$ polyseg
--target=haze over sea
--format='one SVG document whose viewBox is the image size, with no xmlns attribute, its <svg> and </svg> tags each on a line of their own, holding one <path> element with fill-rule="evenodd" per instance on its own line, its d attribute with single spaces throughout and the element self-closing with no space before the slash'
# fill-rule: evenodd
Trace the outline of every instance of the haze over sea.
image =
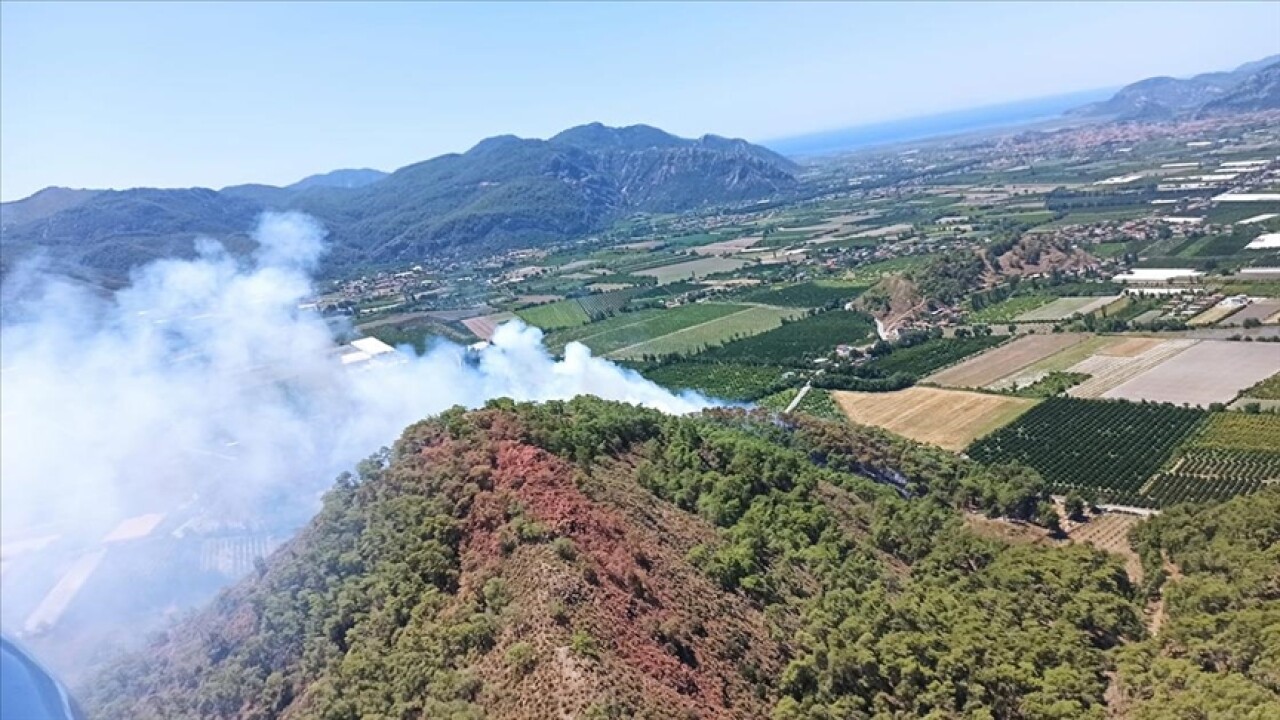
<svg viewBox="0 0 1280 720">
<path fill-rule="evenodd" d="M 761 143 L 782 154 L 794 157 L 816 156 L 850 151 L 868 147 L 1026 124 L 1061 118 L 1066 111 L 1085 104 L 1106 99 L 1118 89 L 1113 87 L 1051 96 L 924 116 L 875 123 L 766 141 Z"/>
</svg>

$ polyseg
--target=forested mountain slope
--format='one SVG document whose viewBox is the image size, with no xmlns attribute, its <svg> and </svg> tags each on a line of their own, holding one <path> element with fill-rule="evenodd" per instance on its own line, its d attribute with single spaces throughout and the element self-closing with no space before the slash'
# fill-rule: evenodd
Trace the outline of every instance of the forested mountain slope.
<svg viewBox="0 0 1280 720">
<path fill-rule="evenodd" d="M 966 531 L 960 509 L 1021 518 L 1036 513 L 1042 500 L 1039 478 L 1020 468 L 983 466 L 867 428 L 733 411 L 679 418 L 588 397 L 565 403 L 518 405 L 501 401 L 474 412 L 452 411 L 409 428 L 392 451 L 364 462 L 357 475 L 340 478 L 313 523 L 249 579 L 88 685 L 83 699 L 96 718 L 815 718 L 909 717 L 1102 718 L 1113 649 L 1143 639 L 1141 588 L 1132 588 L 1118 559 L 1082 546 L 1010 545 Z"/>
<path fill-rule="evenodd" d="M 1273 55 L 1258 61 L 1246 63 L 1230 71 L 1204 73 L 1188 78 L 1152 77 L 1125 86 L 1108 100 L 1083 107 L 1072 112 L 1078 115 L 1111 116 L 1126 120 L 1160 120 L 1183 114 L 1219 114 L 1227 112 L 1244 112 L 1276 108 L 1278 98 L 1272 92 L 1269 96 L 1264 88 L 1274 84 L 1275 67 L 1280 64 L 1280 55 Z"/>
<path fill-rule="evenodd" d="M 38 249 L 55 262 L 122 278 L 132 268 L 159 257 L 193 255 L 195 237 L 233 238 L 262 210 L 303 210 L 317 217 L 329 231 L 330 251 L 322 261 L 327 274 L 340 274 L 357 267 L 414 261 L 442 255 L 463 256 L 578 237 L 604 228 L 617 219 L 633 212 L 671 212 L 752 201 L 787 191 L 796 185 L 791 161 L 745 141 L 708 136 L 695 140 L 679 138 L 648 126 L 613 128 L 595 124 L 568 130 L 546 141 L 503 136 L 483 140 L 466 153 L 446 155 L 404 167 L 387 176 L 375 171 L 338 171 L 282 188 L 265 185 L 240 185 L 217 191 L 206 189 L 141 189 L 70 195 L 70 191 L 45 191 L 25 200 L 5 204 L 0 249 L 5 268 Z"/>
</svg>

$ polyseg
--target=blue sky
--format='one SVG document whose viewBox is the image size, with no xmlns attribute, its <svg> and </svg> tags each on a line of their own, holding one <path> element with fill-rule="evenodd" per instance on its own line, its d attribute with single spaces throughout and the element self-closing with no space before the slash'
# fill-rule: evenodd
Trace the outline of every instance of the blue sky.
<svg viewBox="0 0 1280 720">
<path fill-rule="evenodd" d="M 1280 51 L 1280 3 L 905 4 L 563 4 L 543 5 L 143 3 L 0 4 L 0 197 L 12 200 L 44 187 L 220 186 L 245 182 L 286 183 L 339 166 L 390 169 L 446 152 L 463 151 L 483 137 L 506 133 L 541 138 L 582 122 L 649 123 L 688 137 L 710 132 L 759 140 L 1006 101 L 1116 85 L 1157 74 L 1185 75 L 1234 65 Z"/>
</svg>

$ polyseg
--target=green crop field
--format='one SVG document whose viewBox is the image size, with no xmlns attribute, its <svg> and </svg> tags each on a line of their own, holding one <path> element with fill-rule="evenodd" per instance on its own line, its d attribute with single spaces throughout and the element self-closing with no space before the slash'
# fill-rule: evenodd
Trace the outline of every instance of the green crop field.
<svg viewBox="0 0 1280 720">
<path fill-rule="evenodd" d="M 517 316 L 529 324 L 545 330 L 551 330 L 582 325 L 590 321 L 590 316 L 582 306 L 577 299 L 568 299 L 522 309 L 516 312 Z"/>
<path fill-rule="evenodd" d="M 801 366 L 809 366 L 814 358 L 827 355 L 839 344 L 859 344 L 869 341 L 874 335 L 874 324 L 869 317 L 860 313 L 837 310 L 822 313 L 785 324 L 778 328 L 752 337 L 728 343 L 705 353 L 706 357 L 724 361 Z"/>
<path fill-rule="evenodd" d="M 1011 424 L 974 443 L 967 452 L 970 457 L 985 463 L 1019 462 L 1036 469 L 1055 490 L 1088 489 L 1107 501 L 1142 506 L 1155 506 L 1160 502 L 1141 491 L 1145 483 L 1169 458 L 1175 449 L 1203 423 L 1208 414 L 1204 411 L 1163 404 L 1147 404 L 1054 397 L 1045 400 Z"/>
<path fill-rule="evenodd" d="M 750 308 L 750 306 L 727 304 L 697 303 L 669 309 L 661 308 L 620 314 L 601 321 L 552 333 L 547 338 L 547 346 L 554 352 L 560 352 L 569 341 L 578 341 L 585 344 L 598 354 L 606 354 L 629 346 L 648 341 L 679 330 L 703 323 Z"/>
<path fill-rule="evenodd" d="M 724 363 L 681 362 L 657 367 L 644 372 L 645 377 L 673 391 L 693 390 L 715 398 L 742 402 L 751 401 L 778 390 L 782 386 L 799 382 L 794 376 L 784 377 L 790 373 L 786 368 L 778 367 Z"/>
<path fill-rule="evenodd" d="M 784 319 L 789 319 L 802 313 L 798 309 L 751 306 L 746 306 L 741 310 L 698 324 L 681 328 L 666 334 L 612 351 L 608 356 L 618 358 L 641 358 L 647 356 L 657 356 L 695 353 L 736 339 L 748 337 L 779 327 Z"/>
<path fill-rule="evenodd" d="M 917 377 L 921 377 L 999 344 L 1008 337 L 986 336 L 963 338 L 935 338 L 918 345 L 895 350 L 888 355 L 871 361 L 869 365 L 887 375 L 895 373 L 906 373 Z"/>
<path fill-rule="evenodd" d="M 823 307 L 831 303 L 847 302 L 854 299 L 866 289 L 865 285 L 827 281 L 814 281 L 791 285 L 760 288 L 749 291 L 737 298 L 745 302 L 753 302 L 777 306 L 807 308 Z"/>
<path fill-rule="evenodd" d="M 1054 300 L 1053 296 L 1038 294 L 1011 297 L 978 310 L 969 312 L 967 316 L 970 322 L 995 324 L 1011 322 L 1020 315 L 1038 309 Z"/>
</svg>

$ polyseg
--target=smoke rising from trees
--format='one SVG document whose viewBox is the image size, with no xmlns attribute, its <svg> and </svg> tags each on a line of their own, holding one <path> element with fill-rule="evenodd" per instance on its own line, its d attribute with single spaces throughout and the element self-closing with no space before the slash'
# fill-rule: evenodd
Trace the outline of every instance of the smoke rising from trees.
<svg viewBox="0 0 1280 720">
<path fill-rule="evenodd" d="M 354 368 L 339 363 L 331 330 L 319 314 L 298 307 L 313 292 L 309 274 L 324 250 L 324 231 L 313 219 L 295 214 L 264 214 L 254 234 L 259 247 L 248 261 L 235 259 L 215 242 L 200 243 L 196 260 L 161 260 L 136 273 L 130 286 L 109 297 L 30 270 L 16 272 L 7 290 L 22 289 L 20 301 L 10 291 L 0 337 L 0 478 L 0 519 L 6 531 L 52 525 L 96 532 L 130 514 L 159 510 L 194 500 L 229 512 L 261 512 L 265 506 L 315 508 L 315 499 L 337 474 L 395 438 L 407 424 L 457 404 L 475 407 L 496 396 L 527 400 L 566 399 L 584 392 L 683 414 L 709 405 L 704 397 L 674 394 L 571 343 L 559 361 L 543 348 L 540 331 L 515 322 L 502 326 L 477 361 L 466 362 L 466 349 L 441 341 L 421 356 L 408 353 L 402 362 Z"/>
</svg>

